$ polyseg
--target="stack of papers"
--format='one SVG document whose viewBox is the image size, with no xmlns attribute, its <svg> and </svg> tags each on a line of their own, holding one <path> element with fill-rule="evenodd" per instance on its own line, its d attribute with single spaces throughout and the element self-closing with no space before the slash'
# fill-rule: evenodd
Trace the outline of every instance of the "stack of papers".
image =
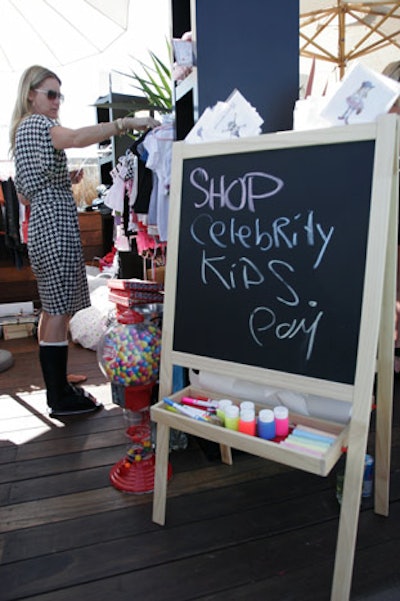
<svg viewBox="0 0 400 601">
<path fill-rule="evenodd" d="M 214 107 L 206 109 L 184 140 L 189 143 L 198 143 L 231 139 L 237 139 L 261 134 L 261 127 L 263 120 L 252 105 L 246 100 L 238 90 L 234 90 L 225 102 L 218 102 Z"/>
</svg>

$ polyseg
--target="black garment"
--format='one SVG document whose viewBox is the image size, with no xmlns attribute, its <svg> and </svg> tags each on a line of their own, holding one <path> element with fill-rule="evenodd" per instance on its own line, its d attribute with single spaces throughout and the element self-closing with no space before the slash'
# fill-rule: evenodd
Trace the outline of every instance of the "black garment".
<svg viewBox="0 0 400 601">
<path fill-rule="evenodd" d="M 134 155 L 138 157 L 137 191 L 137 196 L 134 204 L 133 209 L 136 214 L 147 214 L 149 209 L 150 199 L 153 186 L 153 175 L 152 170 L 148 169 L 138 148 L 149 132 L 146 132 L 141 136 L 131 145 L 130 149 Z"/>
<path fill-rule="evenodd" d="M 0 205 L 0 234 L 5 234 L 5 217 L 3 214 L 3 208 L 1 204 Z M 5 206 L 4 208 L 4 213 L 5 211 Z"/>
<path fill-rule="evenodd" d="M 5 246 L 13 253 L 15 264 L 18 268 L 22 267 L 24 258 L 27 257 L 27 246 L 21 240 L 20 235 L 19 202 L 15 186 L 13 180 L 10 178 L 1 182 L 5 205 Z"/>
</svg>

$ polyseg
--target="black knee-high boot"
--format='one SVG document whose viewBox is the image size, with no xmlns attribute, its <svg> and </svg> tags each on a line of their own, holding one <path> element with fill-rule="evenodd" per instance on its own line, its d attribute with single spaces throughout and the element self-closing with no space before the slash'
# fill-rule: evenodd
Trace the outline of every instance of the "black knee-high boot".
<svg viewBox="0 0 400 601">
<path fill-rule="evenodd" d="M 76 415 L 94 412 L 101 408 L 102 404 L 97 402 L 90 394 L 83 390 L 72 385 L 67 382 L 67 370 L 68 346 L 44 345 L 39 345 L 39 357 L 47 392 L 47 402 L 50 409 L 50 415 L 55 417 L 60 416 Z"/>
</svg>

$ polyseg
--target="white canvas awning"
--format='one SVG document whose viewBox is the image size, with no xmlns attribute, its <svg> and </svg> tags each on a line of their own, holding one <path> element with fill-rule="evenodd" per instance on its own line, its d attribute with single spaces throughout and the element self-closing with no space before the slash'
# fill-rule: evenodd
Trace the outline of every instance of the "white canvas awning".
<svg viewBox="0 0 400 601">
<path fill-rule="evenodd" d="M 128 24 L 129 0 L 0 0 L 0 73 L 18 72 L 30 64 L 40 64 L 50 68 L 60 67 L 103 52 L 126 31 Z"/>
</svg>

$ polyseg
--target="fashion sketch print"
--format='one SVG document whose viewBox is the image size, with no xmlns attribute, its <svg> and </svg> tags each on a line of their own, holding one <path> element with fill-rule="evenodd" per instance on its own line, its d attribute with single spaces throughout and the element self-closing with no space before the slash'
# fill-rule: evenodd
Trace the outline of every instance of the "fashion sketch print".
<svg viewBox="0 0 400 601">
<path fill-rule="evenodd" d="M 213 107 L 209 107 L 204 111 L 195 125 L 185 138 L 185 142 L 194 143 L 205 141 L 213 141 L 231 139 L 237 139 L 242 137 L 259 135 L 261 132 L 261 127 L 263 120 L 252 105 L 247 101 L 239 91 L 235 89 L 224 102 L 218 101 Z"/>
<path fill-rule="evenodd" d="M 224 133 L 227 132 L 229 135 L 229 137 L 235 137 L 239 138 L 240 136 L 240 132 L 245 126 L 246 128 L 246 124 L 244 123 L 240 125 L 237 121 L 237 117 L 236 113 L 235 113 L 232 118 L 221 131 Z"/>
<path fill-rule="evenodd" d="M 359 63 L 351 68 L 327 101 L 321 112 L 321 116 L 332 125 L 343 125 L 372 122 L 380 115 L 388 112 L 400 93 L 400 84 L 386 76 L 372 70 Z"/>
<path fill-rule="evenodd" d="M 363 81 L 360 87 L 352 94 L 346 98 L 347 107 L 343 114 L 338 116 L 338 120 L 344 120 L 345 124 L 349 124 L 349 120 L 353 114 L 358 115 L 362 112 L 365 106 L 367 99 L 368 94 L 374 87 L 371 81 Z"/>
</svg>

